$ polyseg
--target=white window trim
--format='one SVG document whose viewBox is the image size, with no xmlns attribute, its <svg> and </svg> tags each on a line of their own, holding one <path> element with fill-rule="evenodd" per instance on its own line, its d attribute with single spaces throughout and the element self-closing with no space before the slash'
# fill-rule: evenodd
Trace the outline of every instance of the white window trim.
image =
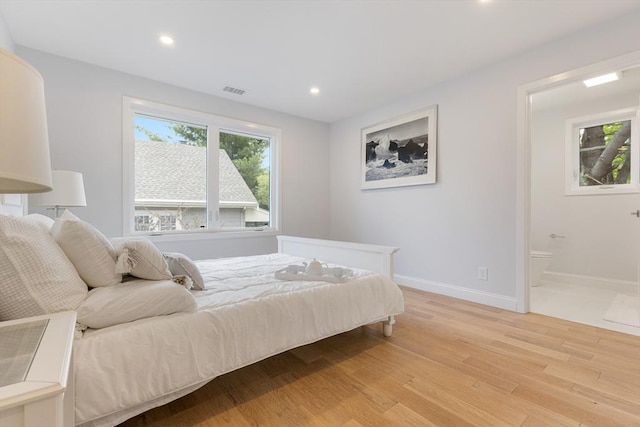
<svg viewBox="0 0 640 427">
<path fill-rule="evenodd" d="M 639 177 L 640 155 L 638 128 L 638 116 L 640 112 L 637 108 L 626 108 L 618 110 L 570 119 L 566 121 L 565 152 L 565 195 L 594 195 L 617 194 L 636 193 L 640 191 Z M 579 186 L 580 167 L 580 156 L 578 140 L 580 129 L 593 126 L 625 120 L 631 120 L 631 145 L 632 155 L 631 159 L 630 184 L 621 184 L 586 186 Z"/>
<path fill-rule="evenodd" d="M 123 236 L 141 235 L 152 236 L 162 236 L 161 241 L 176 240 L 187 240 L 211 237 L 215 232 L 237 237 L 262 231 L 266 234 L 277 234 L 281 228 L 280 221 L 280 153 L 281 129 L 251 122 L 219 116 L 207 113 L 127 96 L 123 96 L 122 112 L 123 186 Z M 270 159 L 270 227 L 226 229 L 217 228 L 216 225 L 219 215 L 217 208 L 208 205 L 207 212 L 209 228 L 202 230 L 175 231 L 164 233 L 134 232 L 135 204 L 134 200 L 135 190 L 135 153 L 134 114 L 144 114 L 184 122 L 206 125 L 209 131 L 215 131 L 213 135 L 208 136 L 209 141 L 215 144 L 208 144 L 209 156 L 213 167 L 209 168 L 208 182 L 218 182 L 218 162 L 219 130 L 226 130 L 271 138 Z M 207 189 L 207 200 L 219 200 L 219 188 L 215 185 L 209 185 Z"/>
</svg>

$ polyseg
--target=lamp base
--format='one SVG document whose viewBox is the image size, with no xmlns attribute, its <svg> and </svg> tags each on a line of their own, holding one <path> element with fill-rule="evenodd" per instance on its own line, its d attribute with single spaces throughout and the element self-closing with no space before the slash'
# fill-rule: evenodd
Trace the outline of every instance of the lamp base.
<svg viewBox="0 0 640 427">
<path fill-rule="evenodd" d="M 55 219 L 59 218 L 64 211 L 64 208 L 58 205 L 57 205 L 53 207 L 47 207 L 46 210 L 50 210 L 54 211 L 54 214 L 53 219 Z"/>
</svg>

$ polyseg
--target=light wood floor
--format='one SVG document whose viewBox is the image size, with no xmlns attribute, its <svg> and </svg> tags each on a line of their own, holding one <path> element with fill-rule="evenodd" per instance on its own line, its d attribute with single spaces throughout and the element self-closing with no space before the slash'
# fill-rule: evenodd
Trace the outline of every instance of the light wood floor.
<svg viewBox="0 0 640 427">
<path fill-rule="evenodd" d="M 290 351 L 218 378 L 190 395 L 127 421 L 123 426 L 401 426 L 626 426 L 640 426 L 640 338 L 633 336 L 534 314 L 524 315 L 405 288 L 406 313 L 398 317 L 392 337 L 384 338 L 378 326 L 368 326 Z"/>
</svg>

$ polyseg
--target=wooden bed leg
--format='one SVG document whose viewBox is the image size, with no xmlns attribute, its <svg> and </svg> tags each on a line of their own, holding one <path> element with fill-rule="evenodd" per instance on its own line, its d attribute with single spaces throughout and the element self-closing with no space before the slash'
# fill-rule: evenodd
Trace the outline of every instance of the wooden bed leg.
<svg viewBox="0 0 640 427">
<path fill-rule="evenodd" d="M 389 316 L 387 320 L 382 321 L 383 327 L 383 335 L 386 337 L 390 337 L 392 334 L 392 326 L 395 322 L 395 320 L 394 316 Z"/>
</svg>

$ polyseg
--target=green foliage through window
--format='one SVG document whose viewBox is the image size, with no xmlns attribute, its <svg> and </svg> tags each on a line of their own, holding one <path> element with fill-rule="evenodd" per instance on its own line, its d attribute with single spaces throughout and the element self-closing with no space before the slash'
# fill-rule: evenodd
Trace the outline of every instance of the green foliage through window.
<svg viewBox="0 0 640 427">
<path fill-rule="evenodd" d="M 606 185 L 617 184 L 629 184 L 631 180 L 630 170 L 631 164 L 631 121 L 618 121 L 590 127 L 581 128 L 579 134 L 580 142 L 580 186 Z"/>
</svg>

